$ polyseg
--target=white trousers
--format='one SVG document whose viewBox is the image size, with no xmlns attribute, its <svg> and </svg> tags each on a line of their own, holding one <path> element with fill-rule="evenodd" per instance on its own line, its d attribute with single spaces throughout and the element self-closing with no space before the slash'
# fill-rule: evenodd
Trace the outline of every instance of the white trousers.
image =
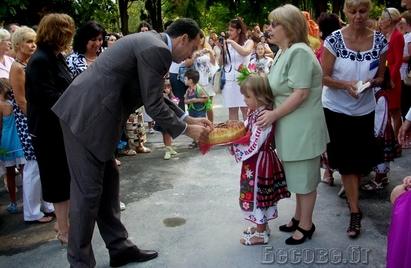
<svg viewBox="0 0 411 268">
<path fill-rule="evenodd" d="M 44 212 L 49 213 L 54 212 L 54 208 L 52 203 L 46 202 L 42 200 L 42 191 L 39 170 L 37 161 L 31 160 L 24 165 L 22 182 L 23 194 L 23 202 L 24 206 L 23 211 L 25 221 L 35 221 L 40 219 L 45 216 L 41 210 L 41 206 L 43 205 Z"/>
</svg>

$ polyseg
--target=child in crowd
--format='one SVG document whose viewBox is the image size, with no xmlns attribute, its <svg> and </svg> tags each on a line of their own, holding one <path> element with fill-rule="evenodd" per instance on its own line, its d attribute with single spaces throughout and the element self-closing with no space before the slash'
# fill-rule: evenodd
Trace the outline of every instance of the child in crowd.
<svg viewBox="0 0 411 268">
<path fill-rule="evenodd" d="M 255 58 L 250 61 L 250 64 L 252 64 L 256 65 L 258 73 L 259 72 L 268 74 L 273 61 L 273 58 L 265 56 L 265 47 L 264 43 L 261 42 L 256 45 L 256 53 Z"/>
<path fill-rule="evenodd" d="M 380 87 L 375 87 L 374 91 L 376 102 L 374 132 L 377 142 L 381 152 L 381 162 L 373 168 L 376 174 L 374 179 L 370 180 L 371 181 L 360 188 L 363 190 L 370 191 L 383 189 L 389 182 L 387 174 L 390 170 L 390 166 L 389 162 L 393 161 L 395 157 L 397 157 L 399 153 L 399 146 L 395 136 L 388 111 L 388 98 L 387 91 L 395 86 L 391 80 L 388 66 L 386 67 L 383 82 Z"/>
<path fill-rule="evenodd" d="M 15 122 L 10 93 L 11 86 L 7 78 L 0 78 L 0 113 L 2 120 L 0 121 L 1 139 L 1 147 L 5 152 L 0 154 L 0 162 L 1 166 L 6 168 L 8 192 L 9 192 L 11 203 L 8 205 L 7 210 L 12 213 L 17 213 L 18 211 L 17 201 L 15 188 L 16 186 L 15 179 L 16 173 L 15 168 L 18 164 L 20 169 L 22 172 L 25 162 L 24 153 L 18 134 Z"/>
<path fill-rule="evenodd" d="M 167 160 L 171 159 L 172 154 L 173 155 L 177 155 L 177 153 L 172 147 L 172 138 L 160 125 L 156 124 L 154 126 L 154 130 L 161 132 L 163 137 L 163 141 L 165 146 L 165 152 L 164 159 Z M 176 97 L 174 95 L 171 88 L 171 84 L 169 80 L 166 80 L 164 84 L 164 98 L 168 98 L 175 102 L 176 105 L 178 105 L 180 100 Z"/>
<path fill-rule="evenodd" d="M 198 84 L 199 78 L 199 71 L 192 69 L 188 69 L 185 73 L 185 80 L 184 82 L 186 86 L 188 86 L 186 93 L 184 96 L 185 100 L 184 101 L 188 106 L 189 117 L 190 116 L 195 118 L 206 117 L 206 107 L 205 103 L 209 100 L 206 91 Z M 197 142 L 193 141 L 189 146 L 190 149 L 197 148 L 198 146 Z"/>
<path fill-rule="evenodd" d="M 253 73 L 248 76 L 242 83 L 240 88 L 241 92 L 244 96 L 244 100 L 250 111 L 245 124 L 247 132 L 251 132 L 249 144 L 245 145 L 241 144 L 234 144 L 231 148 L 237 162 L 242 162 L 240 186 L 240 194 L 239 203 L 245 219 L 255 224 L 244 230 L 245 237 L 239 241 L 245 245 L 267 244 L 269 239 L 270 229 L 267 222 L 278 217 L 277 207 L 277 201 L 290 195 L 287 189 L 283 167 L 271 145 L 274 134 L 274 124 L 263 129 L 259 127 L 255 124 L 260 112 L 266 109 L 271 109 L 274 98 L 271 91 L 267 77 L 263 74 Z"/>
</svg>

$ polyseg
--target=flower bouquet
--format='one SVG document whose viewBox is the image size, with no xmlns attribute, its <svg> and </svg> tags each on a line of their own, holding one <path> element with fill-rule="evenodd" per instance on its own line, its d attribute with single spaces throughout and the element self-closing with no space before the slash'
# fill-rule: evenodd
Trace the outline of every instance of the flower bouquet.
<svg viewBox="0 0 411 268">
<path fill-rule="evenodd" d="M 244 80 L 252 73 L 257 73 L 257 66 L 254 64 L 248 64 L 248 66 L 241 64 L 236 71 L 240 73 L 237 77 L 237 81 L 240 86 Z"/>
</svg>

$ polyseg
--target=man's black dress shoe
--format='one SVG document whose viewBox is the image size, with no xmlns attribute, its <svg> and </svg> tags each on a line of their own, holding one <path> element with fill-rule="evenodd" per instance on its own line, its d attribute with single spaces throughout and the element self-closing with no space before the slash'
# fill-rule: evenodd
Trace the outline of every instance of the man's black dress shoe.
<svg viewBox="0 0 411 268">
<path fill-rule="evenodd" d="M 156 251 L 152 250 L 141 250 L 136 247 L 138 246 L 134 246 L 134 247 L 129 248 L 124 252 L 110 259 L 110 266 L 113 267 L 118 267 L 123 266 L 131 262 L 144 262 L 155 258 L 159 255 Z"/>
</svg>

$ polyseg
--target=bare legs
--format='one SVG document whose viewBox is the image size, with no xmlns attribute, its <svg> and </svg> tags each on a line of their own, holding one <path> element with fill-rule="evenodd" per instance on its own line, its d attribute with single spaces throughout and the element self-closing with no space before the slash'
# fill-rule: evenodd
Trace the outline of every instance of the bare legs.
<svg viewBox="0 0 411 268">
<path fill-rule="evenodd" d="M 214 112 L 212 108 L 211 110 L 210 110 L 206 112 L 207 114 L 207 116 L 208 120 L 212 122 L 213 124 L 214 122 Z M 210 96 L 210 99 L 212 103 L 213 101 L 213 96 Z"/>
<path fill-rule="evenodd" d="M 359 174 L 342 174 L 341 176 L 345 191 L 351 214 L 352 213 L 360 213 L 359 206 L 358 208 L 359 192 L 359 188 L 361 177 Z M 347 231 L 347 235 L 351 237 L 355 237 L 359 234 L 359 230 L 360 225 L 358 225 L 356 229 L 358 230 L 356 233 L 354 230 L 351 230 Z"/>
<path fill-rule="evenodd" d="M 298 226 L 303 229 L 306 230 L 310 230 L 312 226 L 312 217 L 315 204 L 317 191 L 315 189 L 313 192 L 306 194 L 296 194 L 296 208 L 295 210 L 294 219 L 300 221 L 299 225 Z M 303 235 L 300 231 L 296 230 L 292 237 L 297 240 L 302 239 Z M 288 225 L 289 226 L 293 225 L 291 221 Z"/>
<path fill-rule="evenodd" d="M 242 114 L 243 121 L 245 121 L 247 119 L 248 109 L 247 107 L 230 107 L 229 110 L 229 120 L 239 120 L 238 110 L 240 109 Z"/>
<path fill-rule="evenodd" d="M 54 206 L 57 224 L 54 227 L 55 231 L 58 232 L 58 237 L 62 243 L 66 243 L 67 245 L 68 240 L 69 228 L 69 224 L 68 217 L 70 205 L 70 200 L 68 200 L 61 202 L 52 204 L 54 205 Z"/>
<path fill-rule="evenodd" d="M 389 109 L 389 115 L 391 116 L 395 137 L 398 137 L 399 130 L 402 124 L 402 120 L 401 116 L 400 109 Z"/>
</svg>

